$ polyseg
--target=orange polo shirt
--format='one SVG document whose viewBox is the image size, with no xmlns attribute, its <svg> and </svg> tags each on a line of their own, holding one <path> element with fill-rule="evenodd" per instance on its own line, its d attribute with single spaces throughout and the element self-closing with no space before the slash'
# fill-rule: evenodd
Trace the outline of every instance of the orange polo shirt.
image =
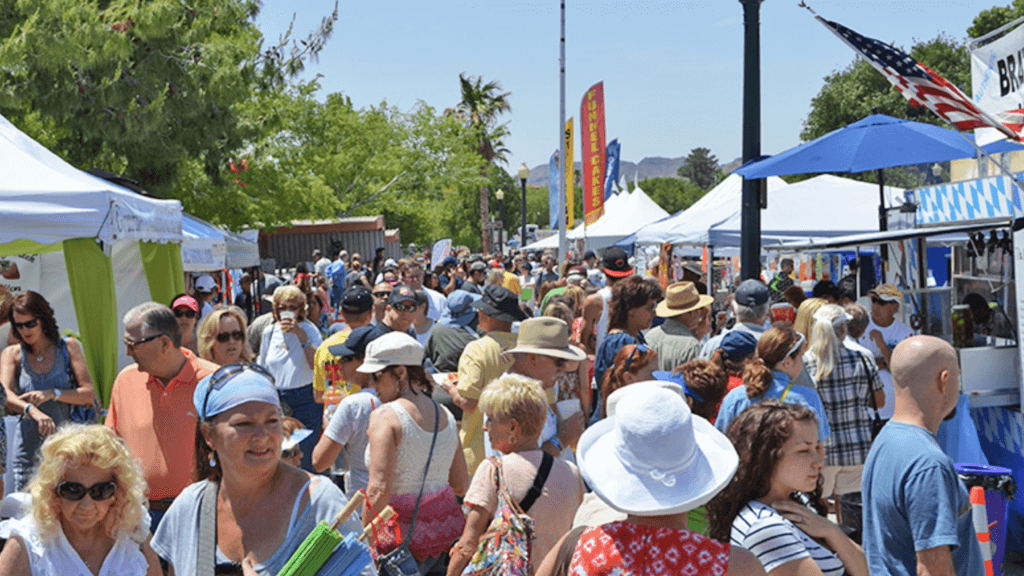
<svg viewBox="0 0 1024 576">
<path fill-rule="evenodd" d="M 189 350 L 181 348 L 186 357 L 182 370 L 164 387 L 156 377 L 138 370 L 138 364 L 132 364 L 121 371 L 113 384 L 105 425 L 126 441 L 132 453 L 142 464 L 148 486 L 148 498 L 155 500 L 176 497 L 192 480 L 195 435 L 197 416 L 193 403 L 193 394 L 198 381 L 220 368 L 217 364 L 198 358 Z"/>
</svg>

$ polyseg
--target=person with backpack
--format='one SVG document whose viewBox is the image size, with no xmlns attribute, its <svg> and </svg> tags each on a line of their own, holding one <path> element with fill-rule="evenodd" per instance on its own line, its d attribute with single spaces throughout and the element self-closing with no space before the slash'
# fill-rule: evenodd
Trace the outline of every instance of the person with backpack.
<svg viewBox="0 0 1024 576">
<path fill-rule="evenodd" d="M 487 459 L 478 467 L 464 499 L 469 511 L 463 535 L 451 550 L 447 576 L 460 576 L 471 563 L 474 571 L 487 567 L 495 574 L 533 574 L 543 559 L 565 532 L 571 529 L 574 515 L 583 498 L 584 488 L 580 474 L 574 465 L 540 450 L 538 441 L 547 416 L 547 399 L 539 381 L 519 374 L 507 373 L 487 386 L 481 396 L 479 406 L 487 418 L 484 425 L 492 447 L 505 455 Z M 534 538 L 531 545 L 525 531 L 508 521 L 504 513 L 517 506 L 533 520 Z M 481 535 L 496 529 L 508 533 L 498 546 L 509 549 L 500 551 L 493 548 L 477 554 Z M 493 567 L 491 562 L 504 563 Z"/>
</svg>

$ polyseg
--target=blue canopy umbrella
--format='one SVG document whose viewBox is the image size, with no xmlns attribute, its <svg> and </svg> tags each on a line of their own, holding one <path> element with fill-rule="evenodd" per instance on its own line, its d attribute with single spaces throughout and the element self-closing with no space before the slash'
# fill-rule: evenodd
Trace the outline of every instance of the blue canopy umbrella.
<svg viewBox="0 0 1024 576">
<path fill-rule="evenodd" d="M 956 131 L 929 124 L 915 122 L 880 114 L 874 114 L 772 157 L 749 163 L 734 171 L 747 179 L 760 179 L 773 176 L 814 173 L 855 173 L 878 170 L 880 204 L 879 211 L 880 232 L 887 230 L 884 197 L 884 168 L 938 162 L 975 157 L 978 152 L 973 143 Z M 883 259 L 887 249 L 883 246 Z"/>
<path fill-rule="evenodd" d="M 928 124 L 920 123 L 879 114 L 875 114 L 774 156 L 744 165 L 735 172 L 748 179 L 758 179 L 775 176 L 811 173 L 855 173 L 900 166 L 939 162 L 974 157 L 977 151 L 973 144 L 955 131 Z"/>
</svg>

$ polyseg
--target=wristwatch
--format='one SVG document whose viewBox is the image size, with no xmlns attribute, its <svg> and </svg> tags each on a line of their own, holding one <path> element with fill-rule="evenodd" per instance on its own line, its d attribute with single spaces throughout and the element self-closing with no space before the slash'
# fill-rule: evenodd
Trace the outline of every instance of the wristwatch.
<svg viewBox="0 0 1024 576">
<path fill-rule="evenodd" d="M 62 390 L 60 389 L 53 389 L 55 399 L 60 398 L 62 395 Z"/>
</svg>

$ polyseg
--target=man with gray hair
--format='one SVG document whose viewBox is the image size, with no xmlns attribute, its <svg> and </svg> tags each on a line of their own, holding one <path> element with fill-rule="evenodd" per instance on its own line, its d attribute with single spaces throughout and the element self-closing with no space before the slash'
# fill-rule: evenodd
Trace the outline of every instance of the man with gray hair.
<svg viewBox="0 0 1024 576">
<path fill-rule="evenodd" d="M 733 298 L 732 309 L 737 322 L 730 330 L 726 330 L 708 340 L 702 349 L 700 357 L 707 360 L 721 345 L 721 341 L 727 332 L 733 330 L 741 330 L 749 332 L 759 339 L 766 329 L 766 323 L 770 311 L 769 290 L 764 283 L 756 279 L 748 279 L 741 282 Z"/>
<path fill-rule="evenodd" d="M 131 451 L 142 464 L 148 488 L 151 530 L 155 529 L 172 501 L 191 481 L 194 457 L 194 438 L 197 422 L 192 396 L 199 380 L 217 370 L 217 365 L 197 357 L 181 345 L 181 333 L 172 311 L 164 305 L 149 301 L 131 309 L 124 317 L 125 332 L 123 338 L 127 354 L 136 362 L 122 370 L 114 381 L 105 425 L 125 440 Z"/>
</svg>

